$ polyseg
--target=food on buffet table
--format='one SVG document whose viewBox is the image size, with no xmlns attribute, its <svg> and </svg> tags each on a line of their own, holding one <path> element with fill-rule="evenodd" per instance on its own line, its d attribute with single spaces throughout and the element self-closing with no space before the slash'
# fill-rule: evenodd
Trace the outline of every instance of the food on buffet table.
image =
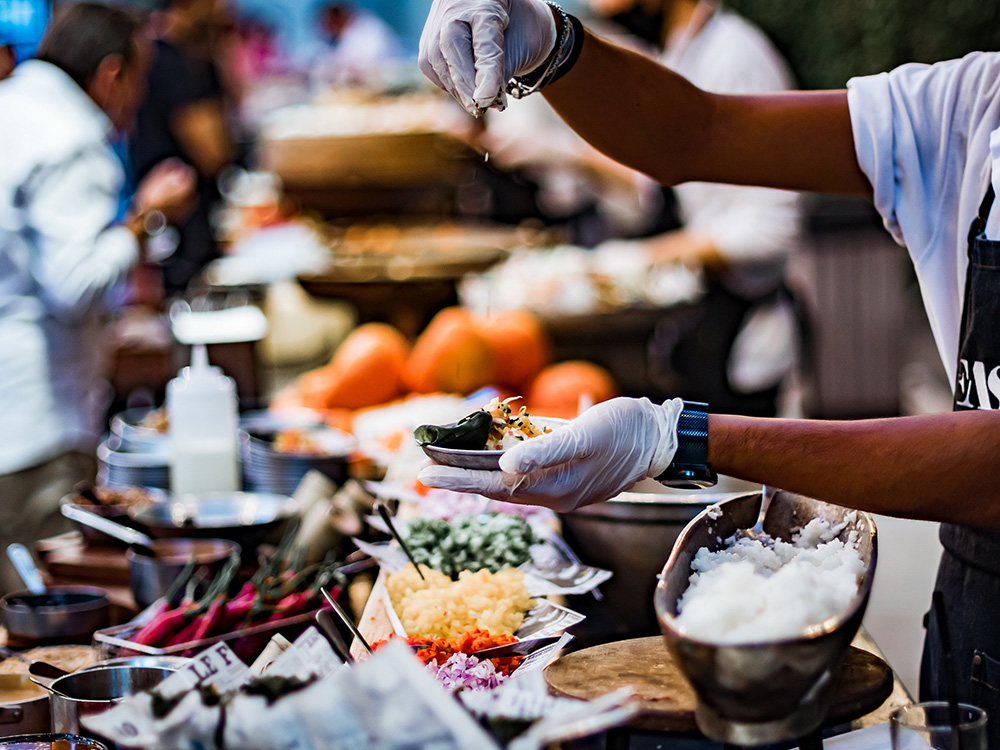
<svg viewBox="0 0 1000 750">
<path fill-rule="evenodd" d="M 541 541 L 524 518 L 498 513 L 482 515 L 471 515 L 446 521 L 430 518 L 418 518 L 411 522 L 403 533 L 407 545 L 418 563 L 444 573 L 455 580 L 463 570 L 475 571 L 486 569 L 495 574 L 506 568 L 515 568 L 531 560 L 530 546 Z"/>
<path fill-rule="evenodd" d="M 97 486 L 92 491 L 100 502 L 100 506 L 113 506 L 136 507 L 146 505 L 154 501 L 154 496 L 147 488 L 135 486 L 119 487 Z M 82 491 L 72 496 L 73 503 L 78 505 L 96 507 L 90 494 Z"/>
<path fill-rule="evenodd" d="M 414 436 L 418 444 L 446 448 L 468 450 L 483 450 L 492 431 L 493 421 L 492 415 L 485 410 L 480 409 L 451 424 L 441 425 L 421 425 L 414 430 Z"/>
<path fill-rule="evenodd" d="M 307 430 L 299 428 L 288 428 L 280 431 L 276 434 L 272 444 L 272 448 L 276 453 L 322 455 L 326 452 L 320 444 L 311 436 Z"/>
<path fill-rule="evenodd" d="M 169 605 L 173 591 L 152 605 L 151 617 L 129 636 L 129 641 L 139 645 L 160 648 L 171 648 L 246 629 L 256 625 L 278 622 L 322 607 L 320 588 L 328 587 L 339 593 L 342 578 L 336 569 L 337 562 L 302 567 L 300 554 L 288 554 L 291 537 L 287 536 L 276 552 L 264 561 L 255 575 L 234 594 L 230 594 L 239 565 L 239 555 L 234 555 L 224 569 L 218 573 L 199 601 L 193 598 L 194 587 L 189 579 L 195 566 L 190 563 L 173 586 L 177 591 L 186 586 L 187 590 L 184 598 L 176 608 Z"/>
<path fill-rule="evenodd" d="M 42 697 L 47 697 L 48 693 L 40 686 L 30 683 L 13 686 L 6 686 L 0 687 L 0 703 L 5 705 L 15 703 L 33 700 Z"/>
<path fill-rule="evenodd" d="M 517 638 L 511 635 L 503 634 L 494 635 L 485 630 L 476 629 L 462 634 L 456 638 L 448 638 L 412 635 L 406 637 L 405 642 L 412 648 L 422 663 L 442 666 L 457 654 L 472 655 L 478 651 L 517 642 Z M 475 662 L 488 661 L 499 674 L 506 675 L 518 667 L 525 657 L 520 655 L 515 655 L 482 660 L 474 657 Z M 374 642 L 371 647 L 376 650 L 393 639 Z"/>
<path fill-rule="evenodd" d="M 450 425 L 422 425 L 413 432 L 418 444 L 442 448 L 495 451 L 504 450 L 525 440 L 551 432 L 551 428 L 537 426 L 531 420 L 526 407 L 522 406 L 515 415 L 510 403 L 521 398 L 514 396 L 501 401 L 497 396 L 481 409 Z"/>
<path fill-rule="evenodd" d="M 836 537 L 844 528 L 817 516 L 788 542 L 778 539 L 760 540 L 738 535 L 726 540 L 726 547 L 714 552 L 702 547 L 693 558 L 690 584 L 679 600 L 677 624 L 699 640 L 728 644 L 766 642 L 801 636 L 809 628 L 845 611 L 856 598 L 866 567 L 859 554 L 856 535 L 852 534 L 846 543 Z"/>
<path fill-rule="evenodd" d="M 498 687 L 506 681 L 507 675 L 500 671 L 488 660 L 480 660 L 472 656 L 462 653 L 456 653 L 441 665 L 433 664 L 428 664 L 427 668 L 432 672 L 439 683 L 448 690 L 456 691 L 461 690 L 491 690 Z"/>
<path fill-rule="evenodd" d="M 485 450 L 505 450 L 527 439 L 537 437 L 552 431 L 547 427 L 539 427 L 532 422 L 525 406 L 521 406 L 516 415 L 511 408 L 511 402 L 521 398 L 517 396 L 502 400 L 495 398 L 482 409 L 492 417 L 491 428 L 485 446 Z"/>
<path fill-rule="evenodd" d="M 480 275 L 467 275 L 458 288 L 462 305 L 473 310 L 524 309 L 550 317 L 589 315 L 636 307 L 665 307 L 695 300 L 703 293 L 702 274 L 679 263 L 652 264 L 640 243 L 609 242 L 593 250 L 571 246 L 548 248 L 515 248 L 504 262 L 495 265 Z"/>
<path fill-rule="evenodd" d="M 477 629 L 487 630 L 492 633 L 512 635 L 520 627 L 526 612 L 535 604 L 525 587 L 523 574 L 515 569 L 503 570 L 495 574 L 483 569 L 476 572 L 461 571 L 456 582 L 443 573 L 421 565 L 422 579 L 411 563 L 404 568 L 387 576 L 386 587 L 392 604 L 407 634 L 455 638 L 466 632 Z"/>
<path fill-rule="evenodd" d="M 368 323 L 352 331 L 339 347 L 328 365 L 303 375 L 299 383 L 304 405 L 313 408 L 326 409 L 341 408 L 356 409 L 388 402 L 404 393 L 403 376 L 410 350 L 410 346 L 403 334 L 393 327 L 383 323 Z"/>
<path fill-rule="evenodd" d="M 167 434 L 169 430 L 169 421 L 166 406 L 152 410 L 140 420 L 139 425 L 141 427 L 155 431 L 162 434 Z"/>
<path fill-rule="evenodd" d="M 23 659 L 13 658 L 7 658 L 0 662 L 0 674 L 27 674 L 31 661 L 41 661 L 51 664 L 67 671 L 72 672 L 91 666 L 96 663 L 97 659 L 94 649 L 90 646 L 78 645 L 61 645 L 57 646 L 43 646 L 33 648 L 20 652 Z"/>
<path fill-rule="evenodd" d="M 488 338 L 480 329 L 472 314 L 461 308 L 453 307 L 440 311 L 432 320 L 417 340 L 406 364 L 405 379 L 410 391 L 417 393 L 441 392 L 467 394 L 492 382 L 494 373 L 493 355 Z"/>
<path fill-rule="evenodd" d="M 578 415 L 582 400 L 585 406 L 608 400 L 619 395 L 618 387 L 612 375 L 602 367 L 586 361 L 574 360 L 551 365 L 542 370 L 532 383 L 528 395 L 528 402 L 534 412 L 548 416 L 572 418 Z"/>
</svg>

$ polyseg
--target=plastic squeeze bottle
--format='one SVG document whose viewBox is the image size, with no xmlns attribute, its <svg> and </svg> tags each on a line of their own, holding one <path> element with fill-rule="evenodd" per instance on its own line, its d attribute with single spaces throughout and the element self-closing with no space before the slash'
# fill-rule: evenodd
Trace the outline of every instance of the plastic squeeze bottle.
<svg viewBox="0 0 1000 750">
<path fill-rule="evenodd" d="M 166 401 L 169 422 L 170 472 L 171 491 L 176 495 L 236 491 L 240 489 L 240 477 L 237 438 L 238 416 L 236 388 L 233 379 L 223 374 L 220 368 L 209 365 L 207 351 L 203 344 L 192 347 L 191 365 L 182 369 L 168 384 Z"/>
</svg>

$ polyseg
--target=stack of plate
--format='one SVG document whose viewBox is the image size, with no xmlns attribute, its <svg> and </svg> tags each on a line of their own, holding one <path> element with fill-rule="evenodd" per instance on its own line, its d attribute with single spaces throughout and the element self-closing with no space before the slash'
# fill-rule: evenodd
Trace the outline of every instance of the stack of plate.
<svg viewBox="0 0 1000 750">
<path fill-rule="evenodd" d="M 288 453 L 275 451 L 273 445 L 277 430 L 254 429 L 246 431 L 242 436 L 241 447 L 243 464 L 244 484 L 248 490 L 289 495 L 293 494 L 305 474 L 315 468 L 339 485 L 347 478 L 348 459 L 356 447 L 356 439 L 348 433 L 328 427 L 308 427 L 299 427 L 311 441 L 319 445 L 323 450 L 322 454 L 304 453 Z"/>
<path fill-rule="evenodd" d="M 164 440 L 161 445 L 142 450 L 127 444 L 117 435 L 112 435 L 99 444 L 97 451 L 98 463 L 98 484 L 114 487 L 136 486 L 151 487 L 169 490 L 169 461 L 167 444 Z"/>
<path fill-rule="evenodd" d="M 122 445 L 126 446 L 129 452 L 154 452 L 164 449 L 168 436 L 166 431 L 160 431 L 146 424 L 147 418 L 157 410 L 147 407 L 126 409 L 112 418 L 110 426 L 112 434 L 120 438 Z"/>
</svg>

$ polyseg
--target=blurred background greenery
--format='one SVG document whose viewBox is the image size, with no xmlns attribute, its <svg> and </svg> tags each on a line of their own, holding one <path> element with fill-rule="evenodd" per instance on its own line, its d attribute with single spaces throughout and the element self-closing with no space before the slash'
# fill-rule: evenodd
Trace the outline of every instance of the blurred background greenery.
<svg viewBox="0 0 1000 750">
<path fill-rule="evenodd" d="M 801 85 L 808 88 L 841 88 L 851 76 L 881 72 L 907 62 L 931 62 L 960 57 L 972 50 L 1000 50 L 1000 4 L 970 0 L 743 0 L 725 0 L 728 6 L 750 18 L 768 32 L 792 65 Z"/>
</svg>

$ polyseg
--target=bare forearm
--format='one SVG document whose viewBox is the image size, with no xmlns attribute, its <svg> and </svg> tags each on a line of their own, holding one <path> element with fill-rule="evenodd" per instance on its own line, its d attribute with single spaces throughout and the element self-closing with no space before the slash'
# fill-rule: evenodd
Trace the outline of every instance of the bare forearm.
<svg viewBox="0 0 1000 750">
<path fill-rule="evenodd" d="M 723 96 L 704 92 L 650 58 L 587 33 L 579 60 L 567 75 L 544 90 L 545 97 L 572 128 L 603 153 L 668 185 L 693 180 L 837 193 L 869 195 L 872 189 L 857 163 L 845 91 L 815 92 L 790 92 L 752 96 Z"/>
<path fill-rule="evenodd" d="M 976 411 L 890 419 L 835 422 L 826 421 L 761 419 L 724 415 L 710 416 L 709 463 L 718 472 L 767 484 L 850 507 L 901 517 L 1000 527 L 1000 412 Z"/>
</svg>

